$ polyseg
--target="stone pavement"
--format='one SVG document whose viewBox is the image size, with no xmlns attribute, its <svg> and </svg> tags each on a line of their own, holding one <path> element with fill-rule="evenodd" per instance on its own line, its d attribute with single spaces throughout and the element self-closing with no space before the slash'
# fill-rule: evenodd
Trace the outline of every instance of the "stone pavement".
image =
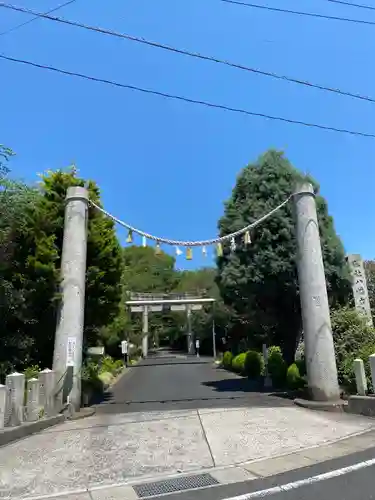
<svg viewBox="0 0 375 500">
<path fill-rule="evenodd" d="M 303 464 L 319 446 L 374 429 L 375 422 L 369 419 L 342 414 L 330 414 L 315 412 L 291 406 L 278 407 L 270 405 L 266 407 L 209 409 L 96 415 L 83 420 L 67 422 L 45 431 L 9 445 L 0 449 L 0 498 L 34 497 L 54 495 L 68 492 L 93 490 L 96 496 L 107 495 L 110 486 L 125 484 L 131 481 L 139 482 L 147 478 L 179 473 L 194 473 L 211 470 L 225 481 L 225 476 L 241 478 L 262 475 L 261 460 L 298 452 L 306 458 L 298 460 Z M 128 488 L 132 498 L 136 498 L 134 491 Z M 280 461 L 284 465 L 288 462 L 285 458 Z M 78 499 L 74 494 L 68 500 Z M 257 460 L 258 466 L 250 465 Z"/>
</svg>

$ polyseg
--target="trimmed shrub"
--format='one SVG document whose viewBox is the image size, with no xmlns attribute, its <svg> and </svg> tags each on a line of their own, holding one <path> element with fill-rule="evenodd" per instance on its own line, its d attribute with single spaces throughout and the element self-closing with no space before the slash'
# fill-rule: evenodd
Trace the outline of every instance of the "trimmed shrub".
<svg viewBox="0 0 375 500">
<path fill-rule="evenodd" d="M 223 356 L 223 361 L 222 363 L 224 368 L 227 369 L 231 369 L 232 365 L 233 358 L 233 354 L 229 351 L 226 351 Z"/>
<path fill-rule="evenodd" d="M 283 358 L 281 348 L 277 346 L 271 346 L 268 350 L 268 372 L 272 380 L 272 383 L 275 388 L 281 388 L 284 386 L 286 377 L 287 367 L 286 363 Z"/>
<path fill-rule="evenodd" d="M 244 370 L 245 374 L 251 379 L 255 379 L 261 376 L 263 372 L 264 368 L 264 360 L 262 354 L 256 351 L 250 350 L 246 354 Z"/>
<path fill-rule="evenodd" d="M 299 370 L 300 376 L 302 377 L 306 376 L 307 373 L 306 366 L 305 358 L 303 357 L 299 359 L 296 359 L 295 363 L 297 366 Z"/>
<path fill-rule="evenodd" d="M 241 353 L 239 354 L 233 358 L 232 363 L 232 367 L 233 371 L 239 374 L 244 374 L 245 370 L 245 362 L 247 354 L 245 353 Z"/>
<path fill-rule="evenodd" d="M 304 381 L 301 376 L 300 373 L 299 369 L 296 363 L 291 364 L 287 370 L 286 379 L 288 389 L 292 390 L 296 390 L 301 388 L 305 385 Z"/>
</svg>

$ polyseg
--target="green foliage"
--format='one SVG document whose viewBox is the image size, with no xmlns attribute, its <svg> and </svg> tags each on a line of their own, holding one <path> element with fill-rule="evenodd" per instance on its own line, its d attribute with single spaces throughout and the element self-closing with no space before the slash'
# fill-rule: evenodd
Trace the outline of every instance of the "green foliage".
<svg viewBox="0 0 375 500">
<path fill-rule="evenodd" d="M 233 358 L 232 363 L 232 367 L 233 371 L 239 374 L 244 374 L 245 372 L 245 367 L 246 353 L 240 353 Z"/>
<path fill-rule="evenodd" d="M 256 351 L 251 350 L 246 353 L 244 369 L 245 374 L 251 379 L 255 379 L 261 376 L 263 372 L 264 368 L 264 360 L 262 354 Z"/>
<path fill-rule="evenodd" d="M 287 365 L 283 357 L 281 349 L 279 346 L 271 346 L 268 350 L 268 372 L 272 380 L 272 383 L 275 388 L 280 388 L 284 386 L 286 375 L 287 369 Z"/>
<path fill-rule="evenodd" d="M 223 256 L 218 259 L 218 282 L 224 301 L 235 313 L 231 335 L 237 339 L 247 337 L 250 345 L 260 349 L 262 342 L 280 345 L 286 358 L 291 362 L 294 358 L 297 337 L 301 329 L 300 299 L 298 293 L 295 227 L 292 210 L 292 203 L 289 203 L 252 231 L 252 243 L 248 248 L 238 239 L 236 252 L 230 252 L 229 246 L 225 246 Z M 235 231 L 256 220 L 273 209 L 291 195 L 297 182 L 304 178 L 280 152 L 271 150 L 265 153 L 256 163 L 248 165 L 239 175 L 230 199 L 226 202 L 224 214 L 219 223 L 220 235 L 225 235 Z M 334 229 L 333 219 L 329 216 L 326 201 L 318 194 L 316 198 L 328 290 L 331 305 L 345 301 L 350 293 L 349 275 L 343 247 Z M 318 193 L 318 185 L 310 178 L 314 185 Z"/>
<path fill-rule="evenodd" d="M 227 369 L 231 369 L 232 367 L 233 355 L 230 351 L 226 351 L 223 356 L 223 360 L 222 363 L 224 368 Z"/>
<path fill-rule="evenodd" d="M 299 372 L 301 376 L 302 377 L 306 376 L 307 372 L 306 367 L 306 362 L 304 357 L 301 358 L 296 360 L 295 359 L 295 364 L 297 365 Z"/>
<path fill-rule="evenodd" d="M 99 372 L 102 373 L 107 372 L 115 376 L 123 369 L 124 365 L 123 361 L 121 360 L 115 360 L 110 356 L 106 356 L 100 360 L 98 364 L 99 364 Z"/>
<path fill-rule="evenodd" d="M 38 191 L 5 179 L 3 188 L 0 192 L 0 210 L 2 214 L 0 222 L 0 250 L 6 255 L 6 259 L 0 259 L 0 274 L 3 286 L 6 291 L 6 299 L 0 301 L 1 315 L 6 320 L 1 330 L 5 337 L 0 339 L 0 351 L 4 356 L 7 365 L 2 364 L 3 372 L 8 371 L 12 368 L 21 369 L 35 361 L 45 368 L 51 366 L 59 298 L 60 264 L 63 236 L 65 201 L 67 188 L 71 186 L 83 186 L 85 181 L 76 177 L 75 170 L 48 172 L 42 176 Z M 121 284 L 122 260 L 121 251 L 112 222 L 106 217 L 90 208 L 88 226 L 87 271 L 85 315 L 85 345 L 97 345 L 100 327 L 108 324 L 116 315 L 121 297 Z M 88 182 L 87 185 L 91 199 L 100 204 L 98 187 L 92 182 Z"/>
<path fill-rule="evenodd" d="M 296 363 L 292 363 L 294 364 L 290 365 L 287 371 L 286 380 L 288 389 L 292 390 L 296 390 L 301 388 L 303 387 L 305 383 L 302 377 L 301 377 L 299 369 Z"/>
<path fill-rule="evenodd" d="M 366 320 L 358 314 L 355 309 L 348 307 L 344 307 L 331 311 L 331 318 L 333 337 L 335 349 L 339 383 L 349 391 L 353 391 L 355 387 L 355 378 L 353 370 L 353 362 L 355 358 L 362 358 L 365 364 L 368 383 L 371 387 L 371 380 L 368 362 L 368 357 L 375 352 L 375 330 L 366 324 Z"/>
<path fill-rule="evenodd" d="M 100 395 L 104 390 L 104 384 L 100 377 L 100 369 L 98 364 L 88 359 L 83 365 L 81 370 L 81 374 L 82 392 L 91 396 L 93 394 Z"/>
<path fill-rule="evenodd" d="M 32 378 L 37 378 L 40 371 L 40 367 L 37 365 L 33 365 L 29 367 L 27 367 L 24 371 L 24 373 L 26 381 Z"/>
<path fill-rule="evenodd" d="M 367 283 L 368 293 L 369 298 L 370 306 L 372 313 L 374 323 L 375 325 L 375 261 L 373 260 L 368 260 L 364 262 Z"/>
</svg>

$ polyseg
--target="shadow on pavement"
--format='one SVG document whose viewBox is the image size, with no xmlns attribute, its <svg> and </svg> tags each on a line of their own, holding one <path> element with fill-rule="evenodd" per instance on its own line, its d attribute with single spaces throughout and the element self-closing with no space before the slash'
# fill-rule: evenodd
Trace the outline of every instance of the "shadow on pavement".
<svg viewBox="0 0 375 500">
<path fill-rule="evenodd" d="M 264 388 L 262 383 L 256 380 L 252 380 L 245 378 L 232 379 L 227 379 L 211 381 L 203 382 L 201 384 L 212 388 L 218 392 L 245 392 L 243 393 L 254 392 L 266 394 L 270 393 L 269 389 Z"/>
<path fill-rule="evenodd" d="M 179 365 L 203 364 L 208 364 L 212 362 L 211 360 L 200 360 L 196 361 L 195 358 L 193 359 L 182 360 L 177 358 L 155 358 L 155 360 L 147 362 L 148 361 L 142 361 L 136 365 L 132 365 L 131 368 L 136 368 L 151 367 L 149 366 L 156 367 L 160 366 Z"/>
</svg>

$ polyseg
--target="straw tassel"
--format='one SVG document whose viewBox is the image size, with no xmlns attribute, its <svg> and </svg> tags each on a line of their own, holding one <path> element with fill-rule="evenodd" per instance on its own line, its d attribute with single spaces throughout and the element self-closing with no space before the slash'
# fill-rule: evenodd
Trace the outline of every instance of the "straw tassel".
<svg viewBox="0 0 375 500">
<path fill-rule="evenodd" d="M 244 237 L 244 241 L 245 245 L 250 245 L 251 243 L 251 239 L 250 232 L 248 231 L 246 231 Z"/>
<path fill-rule="evenodd" d="M 192 250 L 189 246 L 186 251 L 186 260 L 192 260 L 193 258 Z"/>
<path fill-rule="evenodd" d="M 223 248 L 221 242 L 218 242 L 216 246 L 216 252 L 218 257 L 222 257 L 223 255 Z"/>
<path fill-rule="evenodd" d="M 133 234 L 132 230 L 129 230 L 128 233 L 128 235 L 126 239 L 126 243 L 132 243 L 133 241 Z"/>
<path fill-rule="evenodd" d="M 157 242 L 156 244 L 155 253 L 156 255 L 160 255 L 161 253 L 161 249 L 160 242 Z"/>
</svg>

